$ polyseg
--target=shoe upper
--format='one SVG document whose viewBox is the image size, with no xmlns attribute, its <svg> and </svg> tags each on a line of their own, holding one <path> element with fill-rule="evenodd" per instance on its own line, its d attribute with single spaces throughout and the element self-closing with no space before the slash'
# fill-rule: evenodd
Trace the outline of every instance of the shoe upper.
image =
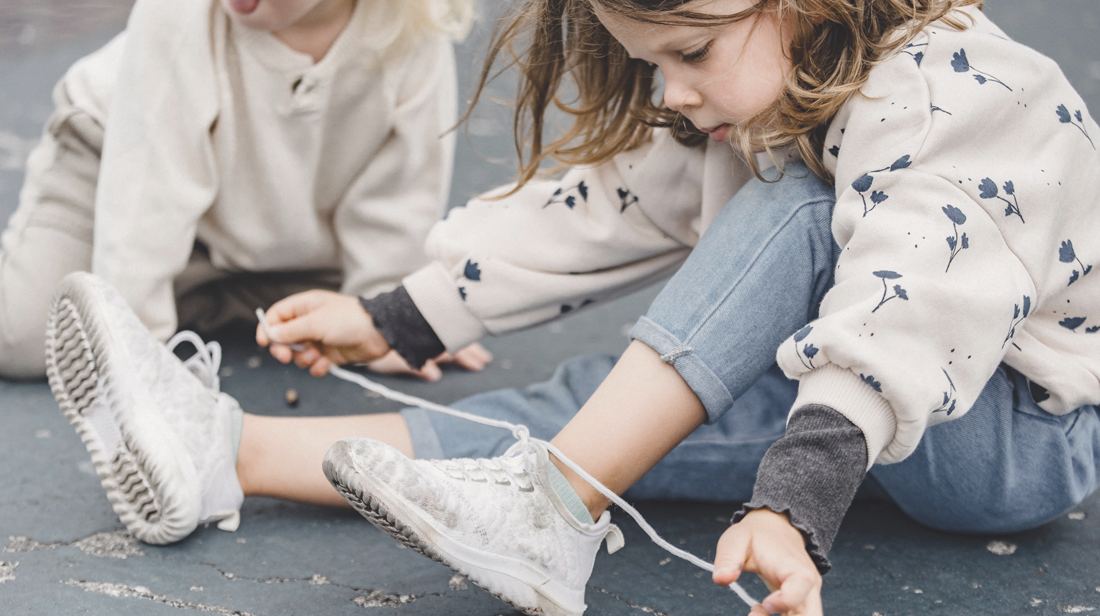
<svg viewBox="0 0 1100 616">
<path fill-rule="evenodd" d="M 413 507 L 441 533 L 453 540 L 477 550 L 528 563 L 581 598 L 601 542 L 610 534 L 609 548 L 621 546 L 621 535 L 606 512 L 595 524 L 583 524 L 570 514 L 552 487 L 545 465 L 550 464 L 546 450 L 536 442 L 528 442 L 526 450 L 518 442 L 502 456 L 493 459 L 411 460 L 385 444 L 365 439 L 352 439 L 336 444 L 351 447 L 350 457 L 357 473 L 383 483 L 407 504 Z"/>
</svg>

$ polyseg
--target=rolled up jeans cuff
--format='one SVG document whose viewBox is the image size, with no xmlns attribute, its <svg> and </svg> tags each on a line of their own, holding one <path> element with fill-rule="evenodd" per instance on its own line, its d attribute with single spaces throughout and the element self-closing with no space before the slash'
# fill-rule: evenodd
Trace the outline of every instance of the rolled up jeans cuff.
<svg viewBox="0 0 1100 616">
<path fill-rule="evenodd" d="M 681 341 L 666 329 L 643 315 L 629 332 L 629 338 L 642 342 L 661 355 L 661 360 L 673 366 L 702 403 L 708 416 L 707 423 L 713 423 L 732 407 L 734 400 L 729 390 L 715 373 L 691 347 Z"/>
</svg>

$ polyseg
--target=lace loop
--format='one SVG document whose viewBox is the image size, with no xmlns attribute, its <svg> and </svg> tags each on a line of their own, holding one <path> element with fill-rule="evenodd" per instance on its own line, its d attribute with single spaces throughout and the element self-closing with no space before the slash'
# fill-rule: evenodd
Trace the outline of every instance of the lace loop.
<svg viewBox="0 0 1100 616">
<path fill-rule="evenodd" d="M 216 391 L 220 391 L 220 380 L 218 374 L 222 357 L 222 349 L 217 341 L 204 342 L 200 336 L 192 331 L 184 330 L 175 334 L 166 344 L 169 351 L 174 352 L 177 346 L 185 342 L 189 343 L 196 349 L 196 353 L 183 362 L 184 367 L 197 377 L 207 388 Z"/>
</svg>

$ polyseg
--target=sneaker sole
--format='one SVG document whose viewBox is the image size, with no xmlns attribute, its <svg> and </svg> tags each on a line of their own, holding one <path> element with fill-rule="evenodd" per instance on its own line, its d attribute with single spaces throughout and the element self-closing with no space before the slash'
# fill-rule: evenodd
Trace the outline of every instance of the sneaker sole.
<svg viewBox="0 0 1100 616">
<path fill-rule="evenodd" d="M 129 397 L 120 405 L 119 379 L 126 373 L 124 352 L 114 348 L 109 329 L 100 314 L 101 302 L 92 282 L 81 277 L 70 277 L 62 281 L 47 323 L 46 361 L 48 382 L 59 406 L 84 443 L 114 511 L 130 532 L 140 540 L 153 544 L 171 543 L 186 537 L 197 525 L 199 496 L 177 486 L 188 484 L 179 471 L 180 447 L 162 436 L 166 431 L 154 413 L 131 408 L 138 405 Z"/>
<path fill-rule="evenodd" d="M 545 574 L 532 570 L 525 562 L 509 559 L 503 560 L 498 556 L 477 550 L 450 540 L 415 511 L 400 505 L 400 497 L 392 493 L 384 484 L 373 482 L 367 476 L 357 473 L 352 477 L 343 477 L 337 467 L 352 469 L 348 452 L 338 442 L 327 454 L 323 463 L 323 471 L 332 485 L 362 516 L 403 545 L 461 574 L 496 598 L 528 616 L 580 616 L 584 611 L 583 602 L 580 610 L 566 608 L 539 589 L 556 586 Z M 371 490 L 385 494 L 396 506 L 387 506 L 384 499 L 355 484 L 372 482 Z M 498 561 L 492 565 L 479 565 L 474 563 L 494 560 Z M 527 572 L 528 581 L 516 576 Z M 396 512 L 390 509 L 405 509 Z"/>
</svg>

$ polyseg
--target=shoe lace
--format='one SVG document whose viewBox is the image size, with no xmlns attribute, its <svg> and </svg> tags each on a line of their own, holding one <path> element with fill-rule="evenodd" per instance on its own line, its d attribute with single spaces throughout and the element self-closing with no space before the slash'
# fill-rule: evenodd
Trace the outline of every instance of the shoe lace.
<svg viewBox="0 0 1100 616">
<path fill-rule="evenodd" d="M 220 380 L 218 374 L 222 357 L 222 351 L 219 343 L 215 341 L 204 342 L 199 335 L 192 331 L 185 330 L 177 333 L 167 342 L 167 348 L 173 352 L 182 343 L 189 343 L 196 349 L 196 353 L 183 362 L 183 366 L 198 378 L 204 386 L 216 392 L 220 390 Z"/>
<path fill-rule="evenodd" d="M 488 426 L 509 430 L 520 443 L 524 458 L 524 466 L 529 474 L 534 467 L 530 442 L 536 442 L 575 472 L 590 485 L 629 515 L 656 544 L 668 552 L 706 571 L 714 573 L 714 565 L 670 543 L 659 535 L 637 510 L 570 459 L 551 443 L 530 436 L 529 430 L 526 426 L 479 416 L 441 405 L 391 389 L 375 382 L 358 373 L 336 366 L 330 366 L 329 373 L 338 378 L 356 384 L 365 389 L 397 402 L 452 416 Z M 760 604 L 735 581 L 727 586 L 750 607 Z M 263 309 L 257 309 L 256 313 L 262 328 L 273 343 L 278 344 L 271 335 Z M 465 471 L 465 461 L 481 467 L 482 460 L 458 459 L 455 463 L 462 462 Z"/>
</svg>

